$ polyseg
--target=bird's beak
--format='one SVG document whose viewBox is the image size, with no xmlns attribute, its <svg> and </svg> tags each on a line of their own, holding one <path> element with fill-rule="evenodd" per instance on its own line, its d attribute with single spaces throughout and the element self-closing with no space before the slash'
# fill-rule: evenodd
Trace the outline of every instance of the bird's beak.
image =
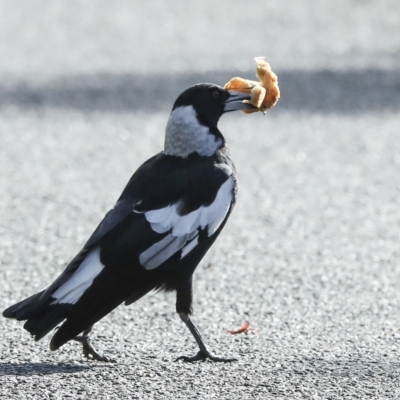
<svg viewBox="0 0 400 400">
<path fill-rule="evenodd" d="M 250 94 L 241 92 L 233 91 L 228 90 L 229 95 L 228 99 L 225 101 L 224 112 L 229 112 L 238 110 L 255 109 L 256 107 L 248 103 L 244 103 L 243 101 L 246 100 L 250 100 Z"/>
</svg>

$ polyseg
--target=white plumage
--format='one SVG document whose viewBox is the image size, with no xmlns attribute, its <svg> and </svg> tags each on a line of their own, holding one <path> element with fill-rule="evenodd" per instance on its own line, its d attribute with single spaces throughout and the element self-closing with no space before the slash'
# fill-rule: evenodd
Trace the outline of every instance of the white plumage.
<svg viewBox="0 0 400 400">
<path fill-rule="evenodd" d="M 192 105 L 187 106 L 182 106 L 177 108 L 172 111 L 167 124 L 166 129 L 164 151 L 165 155 L 171 155 L 183 157 L 187 157 L 191 153 L 196 152 L 200 155 L 205 156 L 210 156 L 215 153 L 217 149 L 221 146 L 222 140 L 211 133 L 209 127 L 199 123 L 196 110 Z"/>
<path fill-rule="evenodd" d="M 154 231 L 160 234 L 170 232 L 166 237 L 156 243 L 140 254 L 139 259 L 143 267 L 147 269 L 153 269 L 159 266 L 178 251 L 182 250 L 181 259 L 195 248 L 198 243 L 198 237 L 199 229 L 207 229 L 208 236 L 214 234 L 220 226 L 229 210 L 232 201 L 234 182 L 232 176 L 221 186 L 213 203 L 208 206 L 202 206 L 198 209 L 186 215 L 179 215 L 177 211 L 179 207 L 179 204 L 170 205 L 164 208 L 145 212 L 145 217 Z"/>
<path fill-rule="evenodd" d="M 185 257 L 189 252 L 195 248 L 198 243 L 198 234 L 194 239 L 183 247 L 182 251 L 181 258 Z"/>
<path fill-rule="evenodd" d="M 75 304 L 80 298 L 85 291 L 92 283 L 96 276 L 101 272 L 104 267 L 100 260 L 100 248 L 98 247 L 89 253 L 75 272 L 68 281 L 67 281 L 56 290 L 51 296 L 56 300 L 51 304 L 66 303 Z"/>
</svg>

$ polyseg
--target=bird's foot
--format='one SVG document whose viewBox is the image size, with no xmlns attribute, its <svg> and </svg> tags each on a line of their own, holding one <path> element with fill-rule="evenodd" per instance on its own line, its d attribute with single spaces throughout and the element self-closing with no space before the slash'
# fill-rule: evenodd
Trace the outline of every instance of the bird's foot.
<svg viewBox="0 0 400 400">
<path fill-rule="evenodd" d="M 86 358 L 90 360 L 94 359 L 93 360 L 105 362 L 115 362 L 114 360 L 110 359 L 107 357 L 99 354 L 94 348 L 90 342 L 90 338 L 88 336 L 84 335 L 82 336 L 76 336 L 73 340 L 80 342 L 83 346 L 83 353 Z"/>
<path fill-rule="evenodd" d="M 196 355 L 192 357 L 182 356 L 178 357 L 175 361 L 177 361 L 181 360 L 185 362 L 187 362 L 204 361 L 208 359 L 215 362 L 226 362 L 224 363 L 238 361 L 236 358 L 228 358 L 220 357 L 216 356 L 209 351 L 208 350 L 204 351 L 200 350 Z"/>
</svg>

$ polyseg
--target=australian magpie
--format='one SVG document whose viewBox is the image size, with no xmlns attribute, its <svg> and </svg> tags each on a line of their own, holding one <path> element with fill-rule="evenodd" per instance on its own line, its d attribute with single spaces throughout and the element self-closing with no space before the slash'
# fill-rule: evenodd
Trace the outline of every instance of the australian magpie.
<svg viewBox="0 0 400 400">
<path fill-rule="evenodd" d="M 192 276 L 195 269 L 223 228 L 233 208 L 237 191 L 237 179 L 235 169 L 223 136 L 217 127 L 218 120 L 224 112 L 254 108 L 242 101 L 251 98 L 248 94 L 228 91 L 214 84 L 198 84 L 184 91 L 175 102 L 166 127 L 164 150 L 146 161 L 132 176 L 113 209 L 109 211 L 81 250 L 54 282 L 39 292 L 6 309 L 3 316 L 26 321 L 23 327 L 39 340 L 61 323 L 51 340 L 50 349 L 54 351 L 72 339 L 82 343 L 84 356 L 101 361 L 109 361 L 94 349 L 89 340 L 89 334 L 94 324 L 123 302 L 128 306 L 152 290 L 176 291 L 176 311 L 195 339 L 200 349 L 194 357 L 180 357 L 184 362 L 208 359 L 215 361 L 231 361 L 235 359 L 218 357 L 210 352 L 190 317 L 192 310 Z"/>
</svg>

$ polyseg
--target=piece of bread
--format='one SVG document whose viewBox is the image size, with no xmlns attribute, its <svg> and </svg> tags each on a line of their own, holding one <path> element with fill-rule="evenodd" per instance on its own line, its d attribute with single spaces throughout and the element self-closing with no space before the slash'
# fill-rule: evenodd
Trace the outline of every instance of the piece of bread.
<svg viewBox="0 0 400 400">
<path fill-rule="evenodd" d="M 256 109 L 244 110 L 245 113 L 251 113 L 260 111 L 263 112 L 272 107 L 276 104 L 280 97 L 280 93 L 278 85 L 277 75 L 272 71 L 270 65 L 262 58 L 254 58 L 257 64 L 256 71 L 256 76 L 259 80 L 259 82 L 245 79 L 238 77 L 232 78 L 229 82 L 225 84 L 224 88 L 228 90 L 234 90 L 251 94 L 251 100 L 245 101 L 257 107 Z"/>
</svg>

